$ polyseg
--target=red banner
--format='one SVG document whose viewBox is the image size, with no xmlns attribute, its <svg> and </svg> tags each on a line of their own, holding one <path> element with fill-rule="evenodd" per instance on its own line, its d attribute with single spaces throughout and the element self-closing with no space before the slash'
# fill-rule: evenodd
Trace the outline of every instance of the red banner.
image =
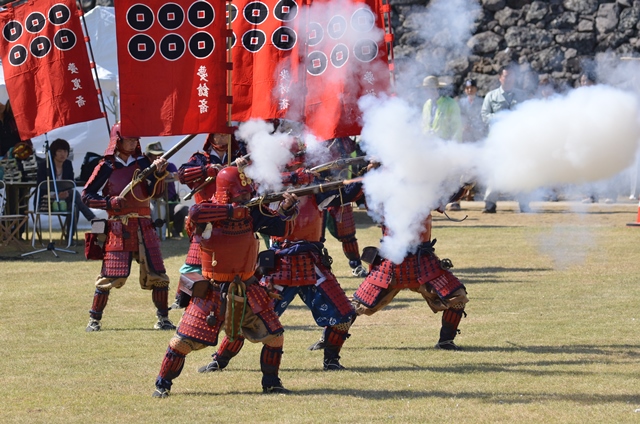
<svg viewBox="0 0 640 424">
<path fill-rule="evenodd" d="M 303 109 L 304 93 L 299 89 L 300 72 L 304 68 L 299 62 L 299 46 L 304 44 L 304 32 L 300 33 L 298 28 L 303 20 L 301 6 L 295 0 L 271 0 L 267 1 L 241 0 L 231 4 L 232 29 L 234 34 L 234 42 L 232 51 L 233 65 L 233 120 L 241 122 L 254 118 L 262 119 L 286 118 L 300 121 Z"/>
<path fill-rule="evenodd" d="M 97 119 L 103 116 L 99 106 L 97 91 L 91 72 L 86 46 L 75 1 L 67 0 L 37 0 L 15 5 L 9 4 L 0 9 L 0 24 L 3 36 L 0 42 L 0 53 L 7 90 L 21 138 L 28 139 L 65 125 Z"/>
<path fill-rule="evenodd" d="M 116 5 L 116 28 L 118 51 L 121 119 L 123 134 L 135 136 L 156 136 L 222 132 L 227 132 L 226 57 L 226 41 L 225 2 L 221 0 L 174 0 L 165 3 L 154 0 L 117 0 Z"/>
<path fill-rule="evenodd" d="M 323 139 L 360 134 L 361 125 L 357 100 L 364 95 L 385 92 L 389 89 L 389 73 L 380 0 L 356 0 L 342 2 L 315 0 L 311 5 L 298 3 L 294 0 L 243 0 L 232 4 L 231 15 L 235 43 L 232 51 L 233 63 L 233 120 L 242 122 L 252 118 L 268 119 L 285 118 L 306 123 L 308 128 L 319 138 Z"/>
<path fill-rule="evenodd" d="M 360 134 L 361 126 L 361 113 L 357 105 L 358 99 L 367 94 L 375 94 L 385 92 L 389 89 L 389 68 L 387 62 L 387 54 L 384 38 L 384 24 L 380 10 L 380 0 L 354 0 L 350 2 L 338 3 L 321 0 L 315 0 L 311 6 L 309 14 L 306 60 L 306 97 L 305 120 L 307 127 L 319 138 L 325 140 L 333 138 Z"/>
</svg>

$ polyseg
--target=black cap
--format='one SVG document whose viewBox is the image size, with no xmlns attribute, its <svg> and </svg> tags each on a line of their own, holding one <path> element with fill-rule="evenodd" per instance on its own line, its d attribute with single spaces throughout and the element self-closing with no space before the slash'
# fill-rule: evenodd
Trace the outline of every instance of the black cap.
<svg viewBox="0 0 640 424">
<path fill-rule="evenodd" d="M 464 86 L 467 87 L 477 87 L 477 85 L 476 80 L 472 79 L 469 79 L 465 81 Z"/>
</svg>

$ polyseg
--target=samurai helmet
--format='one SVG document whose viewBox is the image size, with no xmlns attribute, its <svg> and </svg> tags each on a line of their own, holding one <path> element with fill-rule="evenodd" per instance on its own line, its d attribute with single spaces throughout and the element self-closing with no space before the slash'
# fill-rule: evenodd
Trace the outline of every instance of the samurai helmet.
<svg viewBox="0 0 640 424">
<path fill-rule="evenodd" d="M 135 149 L 131 154 L 137 157 L 142 155 L 142 150 L 140 144 L 138 137 L 133 137 L 122 134 L 121 126 L 121 122 L 119 121 L 112 126 L 110 133 L 110 139 L 108 147 L 105 151 L 104 156 L 113 156 L 116 150 L 122 150 L 122 140 L 125 138 L 134 138 L 138 139 L 137 145 Z"/>
<path fill-rule="evenodd" d="M 222 169 L 216 176 L 216 189 L 215 198 L 218 203 L 223 204 L 228 204 L 233 199 L 247 193 L 250 194 L 253 192 L 252 180 L 248 177 L 235 166 L 230 166 Z"/>
</svg>

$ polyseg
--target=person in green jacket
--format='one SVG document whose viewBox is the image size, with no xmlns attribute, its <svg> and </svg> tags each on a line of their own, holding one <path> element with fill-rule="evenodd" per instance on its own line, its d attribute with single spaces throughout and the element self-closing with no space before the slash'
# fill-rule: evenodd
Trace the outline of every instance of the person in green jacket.
<svg viewBox="0 0 640 424">
<path fill-rule="evenodd" d="M 427 76 L 423 81 L 422 86 L 426 92 L 426 101 L 423 107 L 422 116 L 422 125 L 424 134 L 432 134 L 443 140 L 449 140 L 457 142 L 462 142 L 463 127 L 460 108 L 457 102 L 452 98 L 442 93 L 440 89 L 446 85 L 438 80 L 436 76 Z M 459 202 L 454 202 L 448 205 L 449 210 L 460 210 L 460 206 Z"/>
<path fill-rule="evenodd" d="M 456 101 L 450 97 L 442 94 L 439 89 L 447 85 L 440 82 L 436 76 L 427 76 L 423 81 L 422 86 L 426 92 L 427 99 L 423 107 L 422 115 L 423 131 L 434 135 L 443 140 L 450 140 L 460 142 L 462 139 L 462 123 L 460 109 Z"/>
</svg>

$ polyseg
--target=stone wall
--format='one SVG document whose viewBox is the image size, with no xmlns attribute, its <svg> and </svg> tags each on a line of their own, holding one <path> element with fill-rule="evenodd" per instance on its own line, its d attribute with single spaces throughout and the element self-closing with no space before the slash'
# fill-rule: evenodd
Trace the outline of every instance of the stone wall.
<svg viewBox="0 0 640 424">
<path fill-rule="evenodd" d="M 457 88 L 468 77 L 477 79 L 481 95 L 496 86 L 496 73 L 501 66 L 517 63 L 524 74 L 532 77 L 549 76 L 559 85 L 574 86 L 581 72 L 586 70 L 595 72 L 594 58 L 600 54 L 615 58 L 637 56 L 640 48 L 640 1 L 626 0 L 477 0 L 476 4 L 481 6 L 471 26 L 466 51 L 461 53 L 459 49 L 441 49 L 442 40 L 447 38 L 446 34 L 425 39 L 424 30 L 416 21 L 416 16 L 429 13 L 430 0 L 391 0 L 395 41 L 394 53 L 399 62 L 406 61 L 424 64 L 424 73 L 433 73 L 450 76 Z M 433 62 L 438 63 L 442 58 L 433 57 L 444 54 L 444 67 L 433 66 Z M 527 80 L 523 78 L 522 84 L 527 86 Z M 533 84 L 538 78 L 530 78 Z"/>
<path fill-rule="evenodd" d="M 628 56 L 640 56 L 640 0 L 437 0 L 439 4 L 447 6 L 453 4 L 475 6 L 475 20 L 470 20 L 465 34 L 461 35 L 457 26 L 464 12 L 443 18 L 429 11 L 436 0 L 389 0 L 392 7 L 392 24 L 395 37 L 394 52 L 399 68 L 404 63 L 410 63 L 416 80 L 430 74 L 445 76 L 458 89 L 466 78 L 477 79 L 481 95 L 497 85 L 496 73 L 501 66 L 517 63 L 522 71 L 521 83 L 525 89 L 536 85 L 539 76 L 549 76 L 559 85 L 574 86 L 581 72 L 594 66 L 593 61 L 597 54 L 609 52 L 617 58 Z M 113 0 L 93 0 L 98 5 L 113 6 Z M 434 34 L 428 32 L 429 27 L 438 27 Z M 92 0 L 82 0 L 86 4 L 91 4 Z M 451 40 L 457 37 L 462 40 Z"/>
</svg>

